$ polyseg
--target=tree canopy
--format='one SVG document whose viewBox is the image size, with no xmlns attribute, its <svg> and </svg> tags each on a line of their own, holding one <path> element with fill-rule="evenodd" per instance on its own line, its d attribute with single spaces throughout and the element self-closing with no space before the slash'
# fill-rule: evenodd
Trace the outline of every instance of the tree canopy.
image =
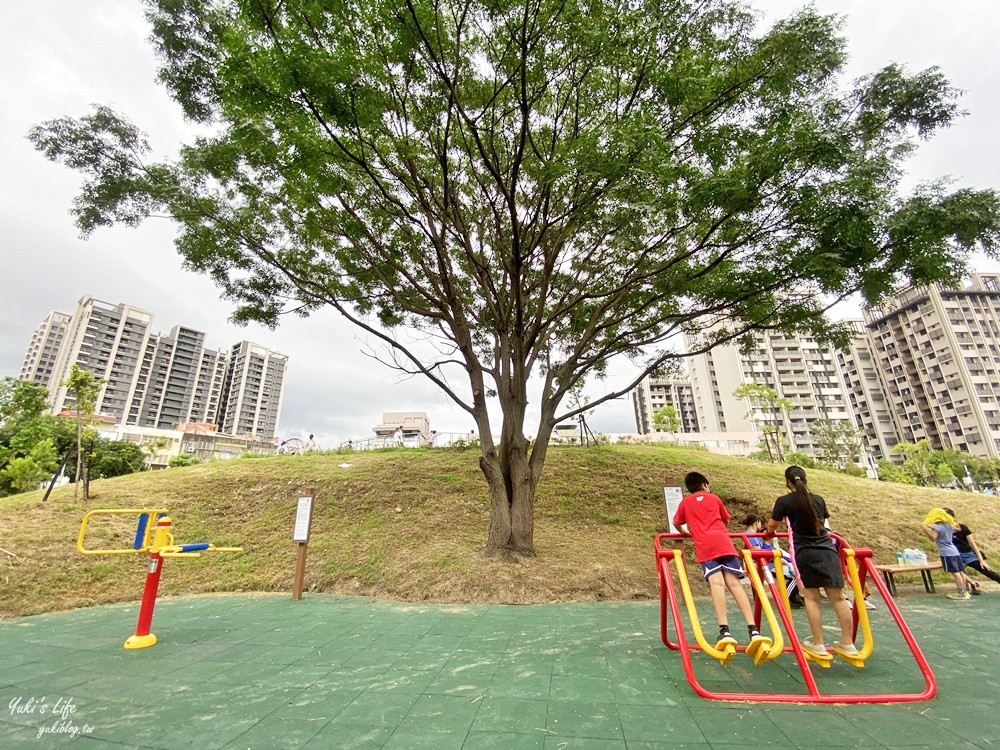
<svg viewBox="0 0 1000 750">
<path fill-rule="evenodd" d="M 1000 207 L 996 193 L 931 184 L 906 197 L 898 192 L 903 160 L 917 142 L 958 117 L 957 93 L 938 69 L 913 73 L 893 64 L 841 89 L 845 49 L 837 20 L 807 9 L 758 33 L 753 12 L 735 0 L 345 0 L 158 0 L 148 10 L 164 82 L 188 117 L 210 127 L 172 159 L 152 160 L 141 129 L 108 107 L 39 125 L 29 134 L 39 151 L 87 175 L 73 209 L 83 233 L 165 212 L 181 227 L 176 244 L 188 267 L 209 274 L 236 305 L 234 319 L 275 324 L 282 314 L 330 306 L 387 346 L 389 364 L 429 378 L 476 421 L 493 505 L 487 549 L 532 553 L 533 499 L 553 426 L 581 412 L 564 397 L 619 356 L 637 364 L 634 380 L 612 385 L 587 408 L 621 395 L 680 356 L 671 337 L 716 323 L 704 347 L 768 326 L 831 334 L 819 302 L 860 292 L 875 302 L 903 278 L 917 284 L 958 278 L 969 252 L 996 250 Z M 538 418 L 532 443 L 524 433 L 529 405 Z M 502 417 L 498 430 L 491 424 L 490 403 Z"/>
</svg>

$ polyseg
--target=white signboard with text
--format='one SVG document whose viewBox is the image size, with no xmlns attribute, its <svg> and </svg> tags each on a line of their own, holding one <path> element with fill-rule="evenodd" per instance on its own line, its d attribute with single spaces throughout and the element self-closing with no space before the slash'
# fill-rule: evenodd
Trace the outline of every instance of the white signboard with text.
<svg viewBox="0 0 1000 750">
<path fill-rule="evenodd" d="M 298 498 L 293 535 L 293 541 L 303 543 L 308 541 L 310 528 L 312 504 L 313 498 L 310 496 L 304 496 Z"/>
<path fill-rule="evenodd" d="M 682 488 L 677 486 L 667 486 L 663 488 L 665 509 L 666 516 L 669 527 L 671 533 L 680 533 L 680 530 L 675 527 L 672 519 L 677 510 L 684 495 Z"/>
</svg>

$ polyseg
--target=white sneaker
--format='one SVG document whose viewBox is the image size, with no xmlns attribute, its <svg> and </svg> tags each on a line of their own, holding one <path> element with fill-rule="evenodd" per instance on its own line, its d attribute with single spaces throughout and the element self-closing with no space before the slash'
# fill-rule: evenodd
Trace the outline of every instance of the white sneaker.
<svg viewBox="0 0 1000 750">
<path fill-rule="evenodd" d="M 821 644 L 816 645 L 812 643 L 811 639 L 807 638 L 801 642 L 803 650 L 816 656 L 825 657 L 829 656 L 829 653 L 825 645 Z"/>
<path fill-rule="evenodd" d="M 865 608 L 868 610 L 873 610 L 877 609 L 876 604 L 867 599 L 864 600 Z"/>
<path fill-rule="evenodd" d="M 833 643 L 830 648 L 833 652 L 851 657 L 859 657 L 859 652 L 854 644 L 849 644 Z"/>
</svg>

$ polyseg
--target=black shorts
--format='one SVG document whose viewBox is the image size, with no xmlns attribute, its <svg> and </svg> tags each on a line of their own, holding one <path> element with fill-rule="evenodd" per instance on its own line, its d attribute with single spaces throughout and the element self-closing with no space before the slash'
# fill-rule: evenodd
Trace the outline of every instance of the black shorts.
<svg viewBox="0 0 1000 750">
<path fill-rule="evenodd" d="M 795 561 L 798 572 L 805 588 L 843 588 L 845 584 L 839 553 L 830 549 L 808 547 L 796 550 Z"/>
</svg>

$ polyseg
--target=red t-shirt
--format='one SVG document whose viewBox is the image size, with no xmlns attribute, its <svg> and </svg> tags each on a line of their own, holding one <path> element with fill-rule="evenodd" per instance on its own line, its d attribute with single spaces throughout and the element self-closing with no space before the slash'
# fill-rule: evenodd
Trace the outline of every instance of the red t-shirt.
<svg viewBox="0 0 1000 750">
<path fill-rule="evenodd" d="M 731 516 L 719 497 L 710 493 L 696 493 L 683 498 L 673 519 L 674 525 L 678 527 L 682 524 L 687 525 L 694 542 L 696 558 L 699 563 L 720 557 L 737 554 L 725 523 Z"/>
</svg>

